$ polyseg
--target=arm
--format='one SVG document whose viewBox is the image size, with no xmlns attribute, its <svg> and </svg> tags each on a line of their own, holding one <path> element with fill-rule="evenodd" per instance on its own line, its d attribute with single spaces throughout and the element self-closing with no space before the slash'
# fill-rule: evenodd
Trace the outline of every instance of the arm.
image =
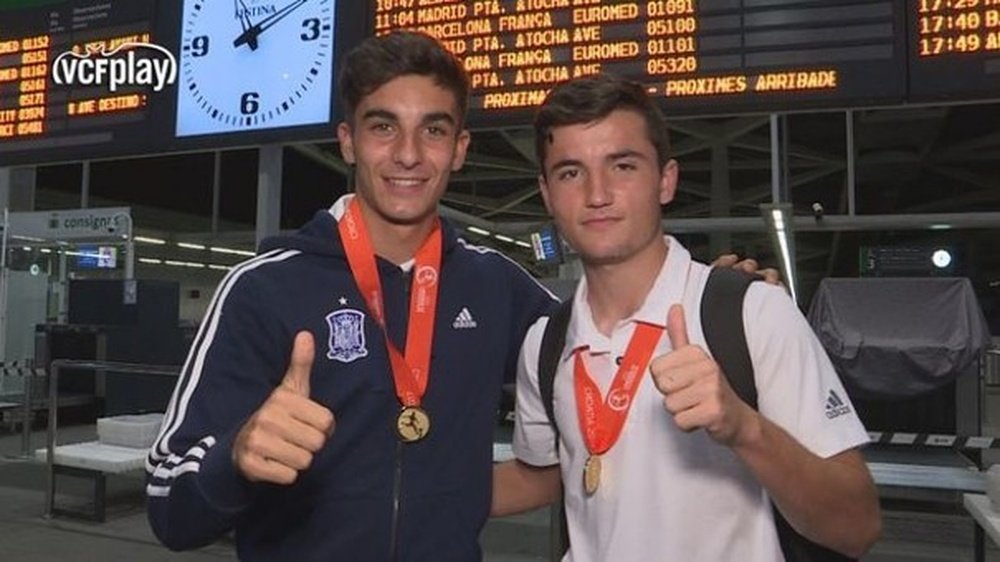
<svg viewBox="0 0 1000 562">
<path fill-rule="evenodd" d="M 556 435 L 547 415 L 539 392 L 537 371 L 539 346 L 547 317 L 539 320 L 526 331 L 520 351 L 517 355 L 517 373 L 515 423 L 512 447 L 517 459 L 494 465 L 491 516 L 505 516 L 548 505 L 559 498 L 561 477 L 558 462 Z"/>
<path fill-rule="evenodd" d="M 824 459 L 808 451 L 781 428 L 755 412 L 750 412 L 757 421 L 746 424 L 746 429 L 732 448 L 750 468 L 789 522 L 797 531 L 811 540 L 853 557 L 861 557 L 879 537 L 881 522 L 876 489 L 862 456 L 857 449 L 851 449 Z"/>
<path fill-rule="evenodd" d="M 855 447 L 863 430 L 854 418 L 823 419 L 823 403 L 829 378 L 821 380 L 825 356 L 816 353 L 809 330 L 792 303 L 768 302 L 780 309 L 766 318 L 774 333 L 761 329 L 753 337 L 763 337 L 762 351 L 753 357 L 762 414 L 737 398 L 716 363 L 698 346 L 689 344 L 682 307 L 672 307 L 667 323 L 673 351 L 656 359 L 651 366 L 655 384 L 664 396 L 664 406 L 683 431 L 705 430 L 716 442 L 733 448 L 766 489 L 792 527 L 815 542 L 855 557 L 864 553 L 878 537 L 881 525 L 876 492 L 868 470 Z M 811 441 L 806 446 L 767 416 L 772 410 L 784 427 L 795 427 L 798 435 Z M 799 410 L 773 407 L 774 402 L 800 402 Z M 820 423 L 801 412 L 802 408 L 819 417 Z M 750 318 L 759 323 L 761 316 L 751 313 Z M 837 382 L 841 396 L 847 396 Z M 802 398 L 816 398 L 813 404 Z"/>
<path fill-rule="evenodd" d="M 239 469 L 234 456 L 234 444 L 245 421 L 273 394 L 288 361 L 288 354 L 292 347 L 292 337 L 267 310 L 267 301 L 253 287 L 252 281 L 237 268 L 221 283 L 191 350 L 168 408 L 160 434 L 147 459 L 147 486 L 149 519 L 154 532 L 165 545 L 174 550 L 194 548 L 210 543 L 232 528 L 239 515 L 251 506 L 258 487 Z"/>
<path fill-rule="evenodd" d="M 548 505 L 560 498 L 560 474 L 558 465 L 543 467 L 535 467 L 516 459 L 493 465 L 493 495 L 490 516 L 505 516 L 532 510 Z"/>
</svg>

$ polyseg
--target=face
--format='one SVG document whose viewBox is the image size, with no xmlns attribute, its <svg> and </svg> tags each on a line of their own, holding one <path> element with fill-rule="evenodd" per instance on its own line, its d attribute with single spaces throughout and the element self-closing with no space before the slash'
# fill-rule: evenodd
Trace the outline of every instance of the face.
<svg viewBox="0 0 1000 562">
<path fill-rule="evenodd" d="M 649 248 L 662 237 L 660 206 L 673 200 L 677 182 L 677 164 L 672 159 L 661 169 L 658 162 L 656 151 L 648 136 L 644 119 L 635 111 L 617 110 L 597 121 L 554 128 L 544 164 L 545 174 L 539 178 L 543 198 L 560 231 L 580 255 L 585 264 L 598 265 L 621 263 Z"/>
<path fill-rule="evenodd" d="M 354 112 L 352 125 L 345 123 L 339 124 L 338 133 L 343 157 L 349 164 L 356 164 L 356 188 L 371 229 L 379 221 L 399 225 L 417 225 L 435 219 L 437 205 L 445 190 L 451 172 L 460 168 L 464 161 L 469 140 L 469 132 L 459 129 L 461 118 L 455 96 L 449 91 L 437 85 L 430 76 L 406 75 L 390 80 L 361 100 Z"/>
</svg>

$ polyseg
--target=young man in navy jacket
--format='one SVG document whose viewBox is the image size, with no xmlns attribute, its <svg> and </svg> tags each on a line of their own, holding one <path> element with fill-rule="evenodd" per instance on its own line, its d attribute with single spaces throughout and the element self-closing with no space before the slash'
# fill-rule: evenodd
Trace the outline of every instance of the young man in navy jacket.
<svg viewBox="0 0 1000 562">
<path fill-rule="evenodd" d="M 490 508 L 493 430 L 503 380 L 512 373 L 526 328 L 553 305 L 555 298 L 518 266 L 498 252 L 466 243 L 436 211 L 451 172 L 462 167 L 470 137 L 464 126 L 469 84 L 460 63 L 429 37 L 411 32 L 370 39 L 347 56 L 339 84 L 348 119 L 337 130 L 344 159 L 354 167 L 356 191 L 320 213 L 294 236 L 265 240 L 258 256 L 234 268 L 220 284 L 190 352 L 147 465 L 150 522 L 158 538 L 172 550 L 204 546 L 235 528 L 238 555 L 242 560 L 467 561 L 482 559 L 478 538 Z"/>
</svg>

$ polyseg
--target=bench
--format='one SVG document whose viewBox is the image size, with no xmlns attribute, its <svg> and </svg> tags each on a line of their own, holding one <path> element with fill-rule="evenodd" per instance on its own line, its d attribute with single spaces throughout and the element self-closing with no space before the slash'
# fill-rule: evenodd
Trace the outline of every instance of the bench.
<svg viewBox="0 0 1000 562">
<path fill-rule="evenodd" d="M 47 495 L 47 516 L 60 514 L 84 517 L 99 522 L 105 521 L 106 495 L 106 475 L 111 474 L 120 474 L 143 470 L 148 449 L 144 448 L 133 448 L 106 444 L 95 441 L 56 446 L 52 466 L 52 473 L 49 479 Z M 58 508 L 55 504 L 55 493 L 56 479 L 57 475 L 62 475 L 88 479 L 94 482 L 94 508 L 92 512 L 72 509 Z M 47 463 L 47 450 L 43 448 L 36 451 L 36 457 Z"/>
</svg>

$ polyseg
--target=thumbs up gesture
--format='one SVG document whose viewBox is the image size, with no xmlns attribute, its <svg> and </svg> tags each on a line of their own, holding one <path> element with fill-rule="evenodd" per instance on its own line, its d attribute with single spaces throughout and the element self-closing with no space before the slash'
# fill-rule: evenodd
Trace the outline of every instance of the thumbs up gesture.
<svg viewBox="0 0 1000 562">
<path fill-rule="evenodd" d="M 321 449 L 333 431 L 335 425 L 333 412 L 310 399 L 310 375 L 315 353 L 313 337 L 308 331 L 296 333 L 289 365 L 281 383 L 239 431 L 233 446 L 234 463 L 248 480 L 286 484 L 291 484 L 297 479 L 298 473 L 310 465 L 316 452 Z"/>
<path fill-rule="evenodd" d="M 650 368 L 655 386 L 664 396 L 664 408 L 672 415 L 678 427 L 687 433 L 703 427 L 715 441 L 731 447 L 745 437 L 757 412 L 740 399 L 730 387 L 718 364 L 699 346 L 690 344 L 682 305 L 673 305 L 668 312 L 667 330 L 673 350 L 651 361 Z"/>
</svg>

